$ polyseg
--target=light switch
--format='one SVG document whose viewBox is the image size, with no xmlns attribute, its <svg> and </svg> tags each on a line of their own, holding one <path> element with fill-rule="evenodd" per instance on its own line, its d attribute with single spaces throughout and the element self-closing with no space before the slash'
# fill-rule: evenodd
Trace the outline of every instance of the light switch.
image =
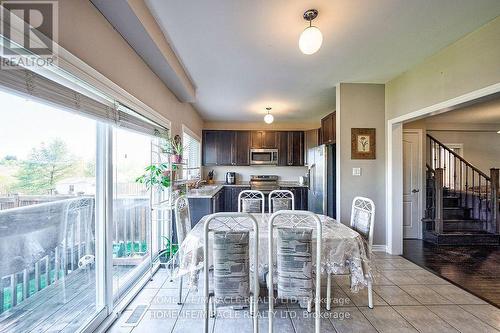
<svg viewBox="0 0 500 333">
<path fill-rule="evenodd" d="M 352 175 L 355 176 L 361 176 L 361 168 L 352 168 Z"/>
</svg>

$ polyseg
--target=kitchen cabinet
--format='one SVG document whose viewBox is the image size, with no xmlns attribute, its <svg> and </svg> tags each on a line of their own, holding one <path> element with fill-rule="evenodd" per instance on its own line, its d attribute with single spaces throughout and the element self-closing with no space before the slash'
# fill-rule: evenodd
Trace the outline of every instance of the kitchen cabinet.
<svg viewBox="0 0 500 333">
<path fill-rule="evenodd" d="M 204 166 L 217 165 L 217 148 L 219 143 L 218 138 L 218 131 L 203 131 L 202 155 L 202 162 Z"/>
<path fill-rule="evenodd" d="M 234 132 L 230 131 L 218 131 L 216 155 L 217 155 L 217 165 L 234 165 L 233 161 L 234 159 Z"/>
<path fill-rule="evenodd" d="M 271 149 L 278 148 L 277 137 L 277 132 L 275 131 L 252 131 L 251 136 L 251 148 L 258 149 Z"/>
<path fill-rule="evenodd" d="M 283 166 L 304 166 L 304 131 L 279 131 L 278 134 L 278 146 L 279 152 L 278 161 L 278 165 Z"/>
<path fill-rule="evenodd" d="M 234 140 L 234 149 L 233 154 L 234 158 L 233 161 L 233 165 L 237 165 L 242 166 L 250 165 L 250 151 L 251 135 L 250 131 L 233 131 L 235 132 L 233 140 Z"/>
<path fill-rule="evenodd" d="M 321 120 L 321 131 L 320 135 L 322 144 L 331 144 L 335 143 L 336 137 L 336 112 L 332 112 L 332 113 L 328 115 Z"/>
<path fill-rule="evenodd" d="M 306 187 L 280 187 L 280 189 L 284 190 L 288 190 L 292 192 L 294 196 L 295 206 L 295 210 L 308 210 L 308 188 Z"/>
<path fill-rule="evenodd" d="M 203 166 L 208 166 L 243 165 L 249 165 L 250 131 L 235 131 L 213 130 L 203 131 L 202 156 L 202 162 Z"/>
<path fill-rule="evenodd" d="M 286 166 L 303 166 L 305 153 L 304 142 L 304 131 L 242 131 L 220 130 L 203 130 L 202 155 L 202 166 L 246 166 L 250 165 L 250 148 L 263 149 L 273 149 L 278 148 L 279 160 L 277 165 Z"/>
<path fill-rule="evenodd" d="M 241 191 L 250 189 L 250 187 L 236 186 L 224 186 L 224 206 L 223 211 L 228 212 L 237 212 L 238 210 L 238 197 Z"/>
</svg>

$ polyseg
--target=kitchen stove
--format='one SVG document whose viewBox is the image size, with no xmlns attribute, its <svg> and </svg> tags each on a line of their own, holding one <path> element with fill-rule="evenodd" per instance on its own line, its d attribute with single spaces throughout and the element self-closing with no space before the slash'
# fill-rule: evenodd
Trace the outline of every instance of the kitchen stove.
<svg viewBox="0 0 500 333">
<path fill-rule="evenodd" d="M 257 190 L 262 192 L 265 194 L 267 194 L 274 190 L 278 190 L 279 189 L 278 178 L 280 178 L 276 175 L 252 175 L 250 180 L 250 184 L 251 190 Z"/>
</svg>

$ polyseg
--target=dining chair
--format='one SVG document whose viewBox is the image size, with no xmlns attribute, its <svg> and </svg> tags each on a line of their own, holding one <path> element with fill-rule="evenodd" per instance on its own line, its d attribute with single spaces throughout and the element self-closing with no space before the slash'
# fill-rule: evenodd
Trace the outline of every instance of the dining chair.
<svg viewBox="0 0 500 333">
<path fill-rule="evenodd" d="M 252 190 L 244 190 L 239 193 L 238 198 L 238 212 L 251 213 L 265 213 L 265 198 L 264 194 L 260 191 Z"/>
<path fill-rule="evenodd" d="M 356 231 L 364 238 L 367 243 L 366 251 L 370 254 L 372 250 L 373 240 L 373 235 L 375 211 L 375 204 L 371 199 L 358 196 L 353 199 L 352 206 L 350 227 Z M 326 309 L 330 311 L 331 301 L 331 273 L 328 273 L 327 280 L 327 298 Z M 371 310 L 373 307 L 373 300 L 372 281 L 370 280 L 367 285 L 368 291 L 368 305 Z"/>
<path fill-rule="evenodd" d="M 322 227 L 320 219 L 316 214 L 306 211 L 281 210 L 272 214 L 269 221 L 268 236 L 268 252 L 269 272 L 267 276 L 269 301 L 269 333 L 273 332 L 274 287 L 273 278 L 274 246 L 273 231 L 277 228 L 277 256 L 276 260 L 278 284 L 278 299 L 305 298 L 308 302 L 308 311 L 311 311 L 312 299 L 314 297 L 315 309 L 315 332 L 320 333 L 320 327 L 321 269 Z M 316 258 L 315 291 L 313 297 L 312 254 L 312 233 L 314 226 L 316 230 Z"/>
<path fill-rule="evenodd" d="M 177 234 L 177 241 L 179 245 L 183 242 L 186 236 L 191 229 L 191 218 L 190 213 L 189 202 L 188 197 L 184 195 L 177 198 L 175 202 L 174 207 L 175 222 Z M 179 294 L 178 305 L 182 304 L 182 294 L 183 280 L 182 275 L 179 279 Z"/>
<path fill-rule="evenodd" d="M 268 207 L 269 213 L 273 213 L 282 210 L 295 210 L 295 202 L 294 195 L 291 191 L 287 190 L 274 190 L 269 193 L 268 203 Z"/>
<path fill-rule="evenodd" d="M 252 247 L 258 249 L 259 240 L 258 233 L 258 224 L 255 218 L 247 213 L 216 213 L 208 216 L 204 224 L 204 307 L 205 315 L 204 332 L 208 333 L 209 317 L 215 316 L 216 304 L 231 305 L 240 305 L 249 302 L 250 314 L 253 318 L 253 332 L 258 333 L 258 305 L 259 291 L 258 268 L 258 250 L 254 251 L 252 261 L 253 270 L 251 274 L 250 263 L 250 252 L 249 247 L 250 231 L 254 232 Z M 209 236 L 211 232 L 213 236 L 213 293 L 209 293 Z M 212 311 L 209 311 L 210 303 L 212 304 Z"/>
</svg>

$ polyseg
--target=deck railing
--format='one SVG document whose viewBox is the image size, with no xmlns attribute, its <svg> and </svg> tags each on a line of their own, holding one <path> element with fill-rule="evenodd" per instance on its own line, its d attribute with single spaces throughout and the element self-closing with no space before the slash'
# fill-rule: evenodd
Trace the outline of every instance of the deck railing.
<svg viewBox="0 0 500 333">
<path fill-rule="evenodd" d="M 85 196 L 67 198 L 59 196 L 17 196 L 0 198 L 0 203 L 4 209 L 0 211 L 0 275 L 0 313 L 15 307 L 36 293 L 63 279 L 68 275 L 78 270 L 80 259 L 87 254 L 95 255 L 95 197 Z M 142 257 L 148 252 L 149 197 L 121 197 L 114 200 L 113 249 L 114 264 L 120 264 L 120 258 Z M 123 264 L 130 264 L 129 260 Z"/>
</svg>

